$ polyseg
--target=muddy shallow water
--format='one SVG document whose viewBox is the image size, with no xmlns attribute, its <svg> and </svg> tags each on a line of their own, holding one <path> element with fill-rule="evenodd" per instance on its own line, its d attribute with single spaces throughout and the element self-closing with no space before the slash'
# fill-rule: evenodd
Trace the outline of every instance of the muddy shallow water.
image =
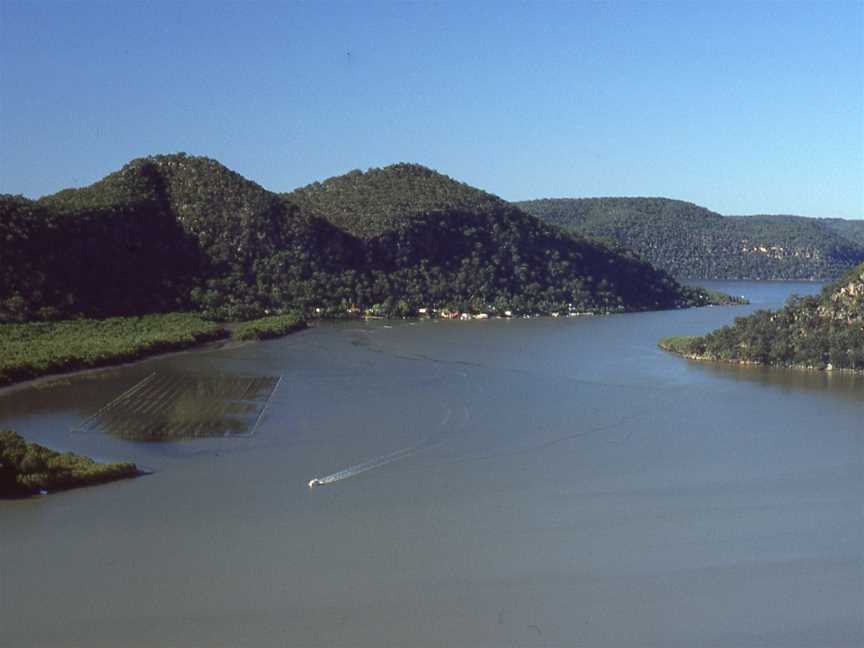
<svg viewBox="0 0 864 648">
<path fill-rule="evenodd" d="M 816 291 L 814 284 L 713 284 L 752 298 L 754 305 L 591 318 L 466 322 L 356 322 L 324 325 L 286 338 L 254 345 L 184 354 L 0 393 L 0 424 L 46 445 L 108 460 L 130 459 L 156 471 L 144 478 L 22 501 L 0 501 L 0 646 L 617 646 L 859 646 L 864 644 L 864 381 L 858 376 L 706 365 L 659 352 L 655 341 L 665 335 L 703 333 L 755 308 L 779 306 L 790 292 Z M 252 436 L 140 442 L 80 423 L 154 372 L 169 375 L 265 376 L 280 379 Z M 310 490 L 311 478 L 333 478 Z"/>
</svg>

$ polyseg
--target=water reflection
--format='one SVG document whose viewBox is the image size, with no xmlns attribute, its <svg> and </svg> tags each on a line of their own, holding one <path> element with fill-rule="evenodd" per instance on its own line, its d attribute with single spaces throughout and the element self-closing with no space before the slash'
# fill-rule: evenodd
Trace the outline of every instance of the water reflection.
<svg viewBox="0 0 864 648">
<path fill-rule="evenodd" d="M 713 377 L 756 383 L 768 386 L 779 387 L 785 391 L 821 391 L 833 397 L 860 401 L 864 400 L 864 375 L 850 372 L 795 369 L 788 369 L 717 362 L 699 362 L 691 361 L 692 364 Z"/>
</svg>

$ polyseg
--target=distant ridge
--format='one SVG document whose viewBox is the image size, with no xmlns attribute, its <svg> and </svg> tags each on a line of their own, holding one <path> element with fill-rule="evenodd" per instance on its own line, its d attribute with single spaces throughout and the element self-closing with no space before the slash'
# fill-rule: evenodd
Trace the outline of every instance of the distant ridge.
<svg viewBox="0 0 864 648">
<path fill-rule="evenodd" d="M 64 190 L 36 201 L 17 196 L 0 197 L 0 321 L 112 316 L 176 310 L 195 310 L 217 319 L 239 319 L 288 310 L 324 315 L 366 312 L 388 316 L 411 315 L 423 309 L 525 313 L 610 312 L 680 307 L 708 303 L 708 294 L 688 288 L 630 254 L 568 234 L 533 217 L 497 197 L 416 164 L 400 164 L 364 172 L 356 171 L 281 195 L 269 191 L 209 158 L 175 154 L 136 159 L 88 187 Z"/>
<path fill-rule="evenodd" d="M 864 260 L 864 223 L 839 219 L 814 219 L 792 216 L 724 216 L 691 203 L 663 198 L 584 198 L 580 199 L 545 199 L 514 203 L 529 213 L 574 233 L 611 242 L 631 249 L 653 265 L 683 279 L 822 280 L 835 278 Z"/>
</svg>

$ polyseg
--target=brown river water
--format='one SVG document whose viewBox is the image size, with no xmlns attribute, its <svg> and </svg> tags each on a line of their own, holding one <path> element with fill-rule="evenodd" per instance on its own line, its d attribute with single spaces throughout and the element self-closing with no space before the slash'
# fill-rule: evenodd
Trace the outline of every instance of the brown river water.
<svg viewBox="0 0 864 648">
<path fill-rule="evenodd" d="M 818 284 L 742 283 L 710 284 L 751 298 L 753 305 L 572 319 L 326 323 L 287 338 L 233 348 L 203 350 L 0 392 L 0 424 L 55 449 L 76 451 L 103 460 L 133 460 L 155 472 L 147 477 L 25 500 L 0 501 L 0 647 L 104 646 L 493 647 L 859 647 L 864 645 L 864 381 L 860 376 L 700 364 L 666 354 L 655 347 L 662 335 L 704 333 L 758 307 L 779 307 L 791 292 L 816 292 Z M 91 416 L 154 373 L 165 380 L 140 385 L 111 416 Z M 214 428 L 213 411 L 234 421 Z M 309 489 L 313 477 L 329 483 Z"/>
</svg>

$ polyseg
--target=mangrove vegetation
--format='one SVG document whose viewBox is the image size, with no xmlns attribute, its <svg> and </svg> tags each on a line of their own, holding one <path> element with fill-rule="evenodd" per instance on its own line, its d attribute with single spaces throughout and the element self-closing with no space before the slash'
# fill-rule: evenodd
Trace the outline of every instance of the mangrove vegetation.
<svg viewBox="0 0 864 648">
<path fill-rule="evenodd" d="M 51 374 L 92 368 L 140 359 L 148 355 L 187 348 L 209 341 L 227 337 L 228 333 L 224 327 L 193 314 L 181 313 L 171 313 L 128 317 L 115 317 L 102 320 L 91 319 L 4 324 L 0 324 L 0 385 Z"/>
<path fill-rule="evenodd" d="M 295 315 L 287 314 L 261 318 L 238 324 L 232 329 L 232 337 L 239 340 L 263 340 L 282 336 L 306 328 L 306 322 Z"/>
<path fill-rule="evenodd" d="M 0 430 L 0 497 L 17 497 L 103 483 L 116 480 L 138 476 L 141 472 L 134 463 L 126 462 L 100 464 L 89 458 L 72 453 L 59 453 L 37 444 L 28 442 L 15 432 L 8 430 Z"/>
<path fill-rule="evenodd" d="M 127 317 L 114 317 L 101 320 L 87 319 L 40 322 L 0 324 L 0 386 L 47 375 L 106 366 L 135 360 L 161 353 L 186 349 L 209 342 L 223 339 L 250 340 L 272 338 L 300 330 L 307 325 L 295 315 L 272 316 L 227 326 L 190 313 L 165 313 Z"/>
</svg>

